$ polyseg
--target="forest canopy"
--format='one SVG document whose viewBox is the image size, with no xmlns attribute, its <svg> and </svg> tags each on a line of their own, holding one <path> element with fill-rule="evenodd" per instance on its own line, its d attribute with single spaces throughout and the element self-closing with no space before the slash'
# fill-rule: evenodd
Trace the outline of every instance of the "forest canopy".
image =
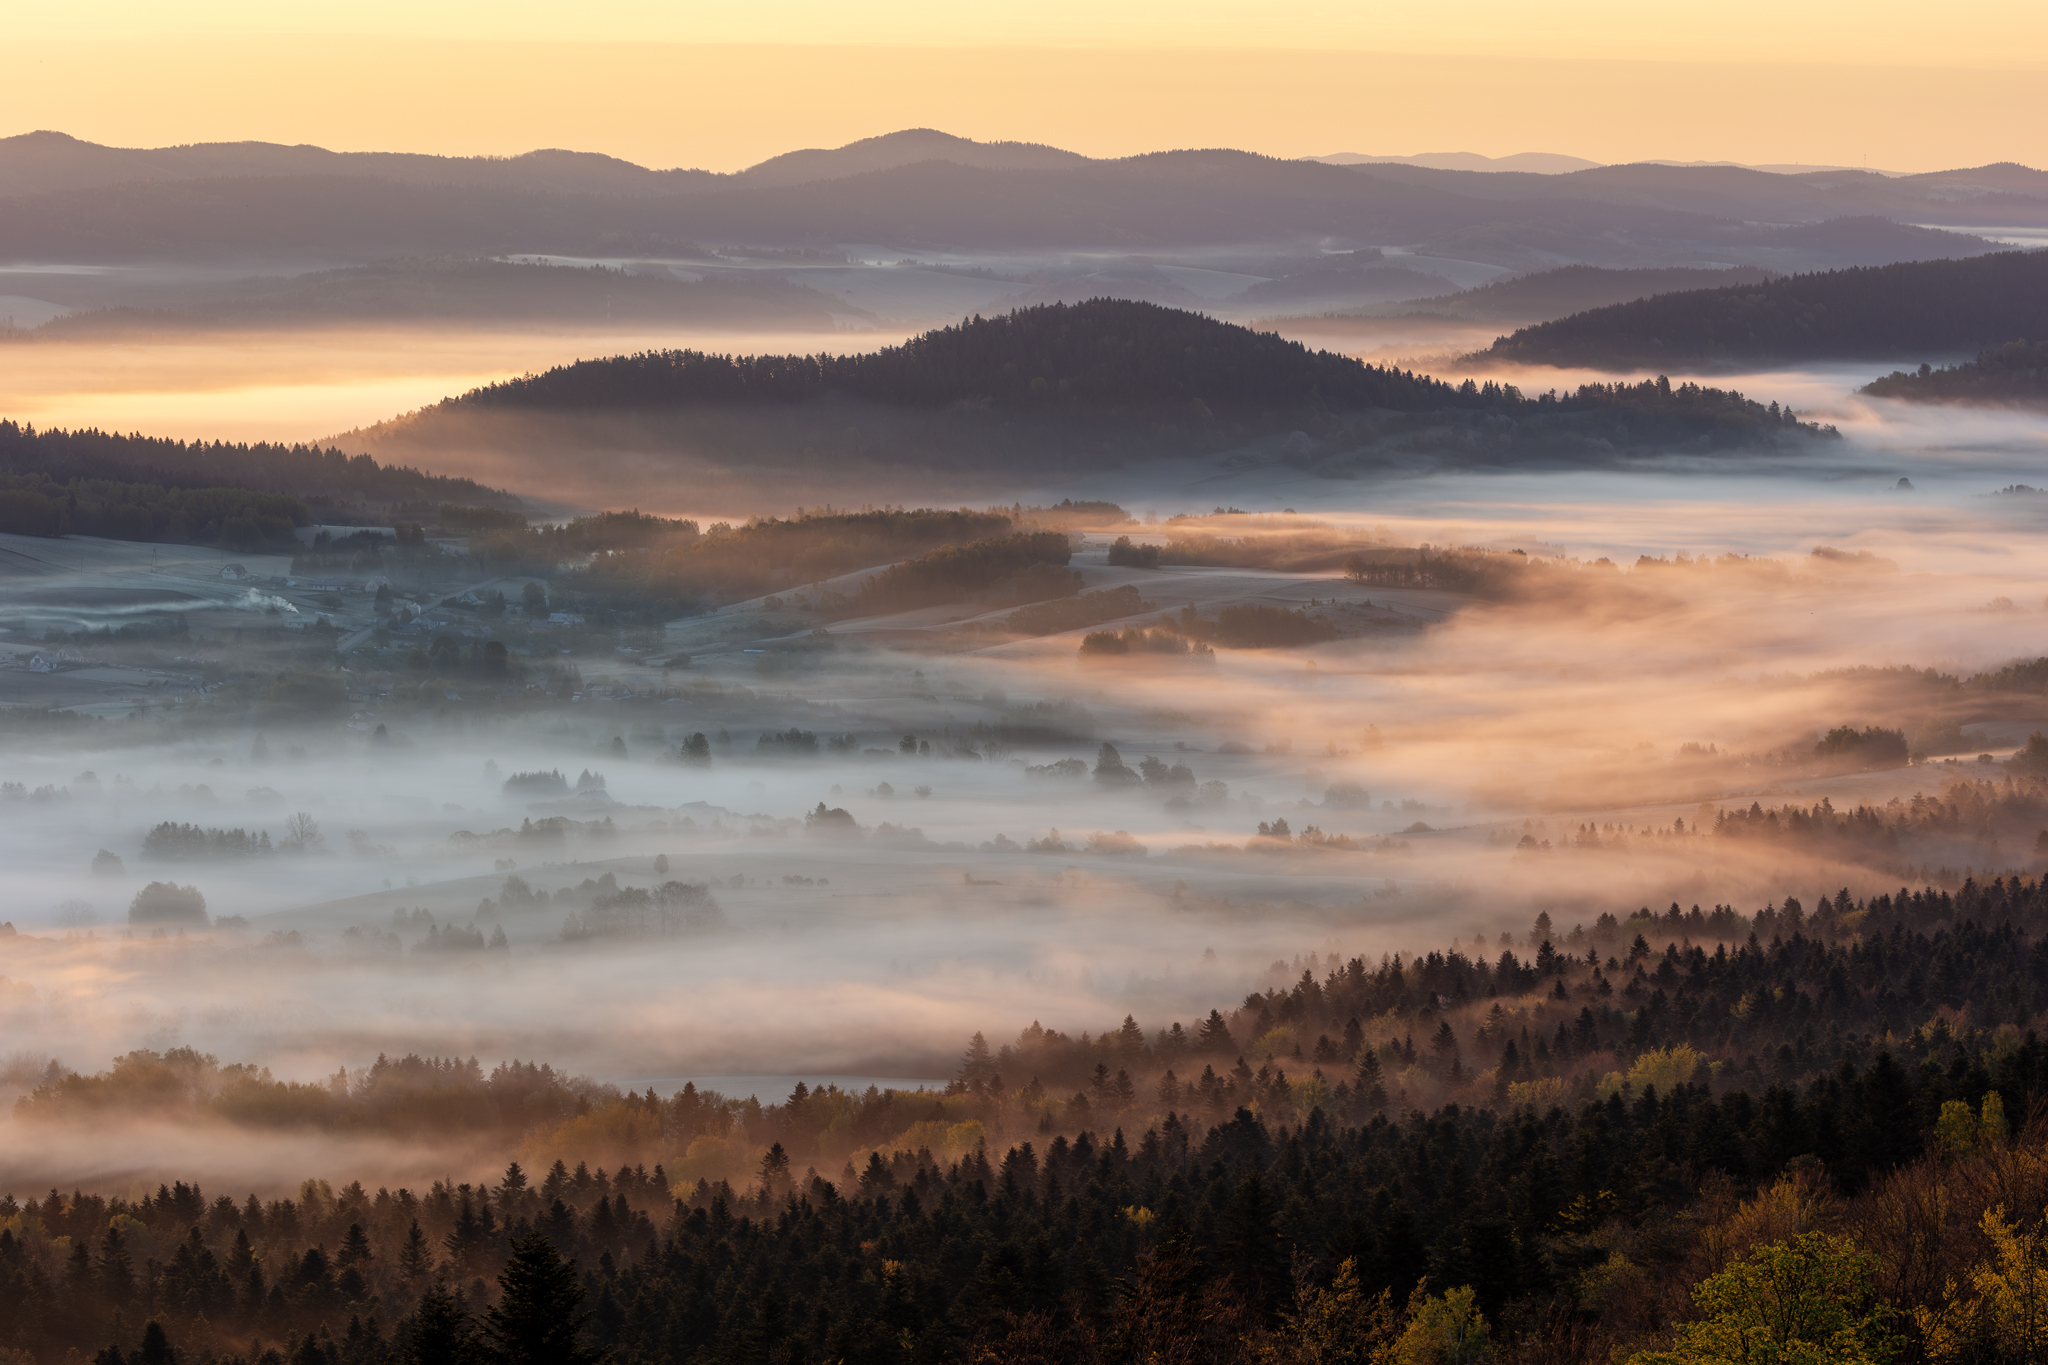
<svg viewBox="0 0 2048 1365">
<path fill-rule="evenodd" d="M 252 444 L 177 440 L 85 430 L 38 429 L 10 421 L 0 421 L 0 472 L 18 479 L 29 476 L 70 487 L 79 481 L 149 487 L 167 491 L 147 495 L 160 502 L 174 490 L 241 490 L 291 499 L 327 520 L 347 519 L 340 514 L 430 513 L 444 504 L 514 508 L 519 499 L 464 478 L 448 478 L 312 445 Z"/>
</svg>

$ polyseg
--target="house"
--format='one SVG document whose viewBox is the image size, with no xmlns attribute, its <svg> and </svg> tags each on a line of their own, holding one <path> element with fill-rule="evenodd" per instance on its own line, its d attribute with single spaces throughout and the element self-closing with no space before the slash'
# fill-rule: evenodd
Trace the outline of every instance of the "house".
<svg viewBox="0 0 2048 1365">
<path fill-rule="evenodd" d="M 220 577 L 225 580 L 234 581 L 241 581 L 251 577 L 244 565 L 237 563 L 231 563 L 224 566 L 220 572 Z"/>
</svg>

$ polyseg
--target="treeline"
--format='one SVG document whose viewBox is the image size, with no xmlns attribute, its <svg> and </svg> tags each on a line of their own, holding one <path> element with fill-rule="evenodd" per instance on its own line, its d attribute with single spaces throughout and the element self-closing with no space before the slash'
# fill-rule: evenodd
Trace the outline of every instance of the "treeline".
<svg viewBox="0 0 2048 1365">
<path fill-rule="evenodd" d="M 695 520 L 664 518 L 636 511 L 606 512 L 579 517 L 558 525 L 526 526 L 522 516 L 516 528 L 504 519 L 505 514 L 487 517 L 477 515 L 495 509 L 443 508 L 442 525 L 449 528 L 451 512 L 456 526 L 464 526 L 471 538 L 467 550 L 474 559 L 501 572 L 549 573 L 556 565 L 601 555 L 652 551 L 696 542 L 702 531 Z"/>
<path fill-rule="evenodd" d="M 1681 291 L 1600 308 L 1520 329 L 1483 352 L 1488 358 L 1517 362 L 1614 368 L 1901 355 L 1978 350 L 2036 334 L 2048 302 L 2048 252 L 2011 251 L 1962 260 L 1931 260 L 1829 271 L 1719 288 Z"/>
<path fill-rule="evenodd" d="M 1008 512 L 927 509 L 873 509 L 856 512 L 823 510 L 786 518 L 762 519 L 735 526 L 715 522 L 706 534 L 662 548 L 601 554 L 589 567 L 590 582 L 655 586 L 683 597 L 738 599 L 909 558 L 940 546 L 997 538 L 1009 534 L 1016 523 Z"/>
<path fill-rule="evenodd" d="M 1864 386 L 1861 392 L 1874 396 L 1912 401 L 1993 404 L 2016 403 L 2037 404 L 2048 400 L 2048 343 L 2020 340 L 1980 352 L 1974 360 L 1937 369 L 1923 362 L 1916 373 L 1895 371 Z"/>
<path fill-rule="evenodd" d="M 178 489 L 239 489 L 294 496 L 330 520 L 338 513 L 427 513 L 444 503 L 504 507 L 517 506 L 517 498 L 467 479 L 435 476 L 407 467 L 382 465 L 367 455 L 350 456 L 332 447 L 262 443 L 195 442 L 84 430 L 45 430 L 0 420 L 0 470 L 12 475 L 41 475 L 56 483 L 95 480 Z"/>
<path fill-rule="evenodd" d="M 487 386 L 444 402 L 443 408 L 576 410 L 661 407 L 684 404 L 791 405 L 832 397 L 931 409 L 984 403 L 1017 414 L 1120 416 L 1202 425 L 1222 421 L 1269 423 L 1283 415 L 1374 409 L 1416 413 L 1458 411 L 1534 418 L 1617 410 L 1661 418 L 1695 435 L 1703 422 L 1756 430 L 1779 414 L 1736 393 L 1656 381 L 1526 397 L 1513 386 L 1468 380 L 1457 386 L 1425 375 L 1373 365 L 1197 314 L 1141 302 L 1099 299 L 1026 308 L 995 318 L 976 317 L 876 352 L 833 356 L 721 356 L 692 351 L 647 352 L 575 364 Z M 1800 429 L 1787 413 L 1781 424 Z"/>
<path fill-rule="evenodd" d="M 323 1130 L 408 1136 L 481 1134 L 513 1141 L 537 1125 L 557 1126 L 611 1091 L 548 1066 L 512 1061 L 485 1073 L 474 1059 L 379 1056 L 371 1066 L 353 1073 L 342 1070 L 322 1084 L 277 1081 L 263 1068 L 222 1062 L 183 1046 L 162 1052 L 139 1050 L 117 1058 L 106 1073 L 62 1075 L 36 1087 L 17 1102 L 14 1118 L 21 1123 L 95 1122 L 144 1118 L 221 1121 L 254 1129 L 312 1126 Z"/>
<path fill-rule="evenodd" d="M 1081 577 L 1066 568 L 1073 550 L 1067 534 L 1056 531 L 1036 531 L 945 546 L 899 563 L 866 580 L 845 608 L 855 615 L 908 609 L 959 600 L 1008 580 L 1012 585 L 1011 600 L 1027 602 L 1078 594 Z"/>
<path fill-rule="evenodd" d="M 1601 917 L 1567 931 L 1543 918 L 1496 958 L 1457 951 L 1299 962 L 1301 976 L 1192 1023 L 1073 1036 L 1033 1025 L 1002 1049 L 974 1037 L 946 1095 L 795 1089 L 783 1104 L 733 1103 L 688 1087 L 668 1099 L 587 1093 L 565 1114 L 561 1079 L 522 1070 L 503 1095 L 558 1098 L 493 1114 L 499 1133 L 561 1117 L 549 1140 L 608 1160 L 556 1160 L 530 1142 L 498 1179 L 411 1192 L 305 1182 L 296 1198 L 214 1197 L 181 1183 L 136 1200 L 78 1192 L 0 1201 L 0 1344 L 53 1365 L 75 1348 L 330 1365 L 467 1357 L 470 1333 L 532 1312 L 539 1284 L 562 1329 L 548 1354 L 483 1358 L 573 1360 L 608 1350 L 622 1360 L 1229 1362 L 1615 1361 L 1729 1327 L 1730 1296 L 1690 1288 L 1767 1267 L 1780 1302 L 1821 1301 L 1848 1315 L 1830 1358 L 2026 1361 L 1998 1316 L 1999 1277 L 2026 1288 L 2048 1256 L 2025 1222 L 2048 1200 L 2048 1142 L 2021 1119 L 2048 1099 L 2048 1051 L 2031 1030 L 2048 998 L 2048 896 L 2037 881 L 2009 880 L 1859 899 Z M 417 1116 L 500 1089 L 472 1063 L 408 1059 L 307 1090 L 385 1095 Z M 63 1097 L 96 1123 L 165 1111 L 178 1076 L 108 1092 L 101 1077 L 51 1081 L 23 1106 L 32 1123 Z M 1900 1310 L 1872 1351 L 1854 1355 L 1879 1297 Z M 1783 1345 L 1784 1323 L 1764 1322 L 1750 1344 Z"/>
<path fill-rule="evenodd" d="M 46 537 L 82 534 L 127 541 L 221 546 L 235 550 L 296 549 L 295 528 L 312 523 L 312 510 L 297 496 L 226 487 L 182 487 L 76 478 L 61 482 L 43 473 L 0 473 L 0 532 Z"/>
</svg>

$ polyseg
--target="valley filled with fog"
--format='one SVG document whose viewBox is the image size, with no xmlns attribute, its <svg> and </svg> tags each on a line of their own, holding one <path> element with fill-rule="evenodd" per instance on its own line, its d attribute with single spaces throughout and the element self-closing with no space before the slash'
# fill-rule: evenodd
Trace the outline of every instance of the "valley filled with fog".
<svg viewBox="0 0 2048 1365">
<path fill-rule="evenodd" d="M 2047 494 L 2011 488 L 2039 457 L 2048 422 L 2017 415 L 1927 417 L 1847 395 L 1840 375 L 1812 370 L 1741 378 L 1840 422 L 1843 440 L 1820 453 L 1665 460 L 1612 469 L 1313 475 L 1295 448 L 1105 471 L 1056 491 L 1121 503 L 1129 522 L 1074 530 L 1082 593 L 1136 589 L 1129 621 L 1244 604 L 1315 609 L 1342 634 L 1312 647 L 1090 657 L 1073 632 L 983 639 L 998 598 L 866 615 L 810 611 L 830 585 L 794 585 L 634 634 L 619 648 L 554 655 L 544 622 L 527 634 L 525 684 L 432 677 L 345 657 L 334 696 L 225 676 L 237 641 L 328 622 L 346 638 L 373 621 L 365 590 L 292 570 L 289 556 L 6 536 L 8 700 L 73 708 L 11 739 L 0 825 L 8 852 L 7 1085 L 21 1095 L 53 1064 L 90 1071 L 131 1050 L 188 1047 L 313 1083 L 399 1053 L 535 1059 L 629 1088 L 725 1077 L 946 1079 L 967 1034 L 1195 1022 L 1213 1005 L 1352 956 L 1456 948 L 1489 957 L 1547 912 L 1560 930 L 1672 902 L 1740 907 L 2040 863 L 2033 841 L 1960 828 L 1887 853 L 1717 835 L 1718 812 L 1906 802 L 1982 778 L 2048 723 L 2048 705 L 2003 693 L 1962 698 L 1917 683 L 1913 669 L 1967 678 L 2037 652 Z M 1318 537 L 1518 558 L 1530 586 L 1512 596 L 1354 580 L 1335 568 L 1111 565 L 1110 540 L 1166 544 L 1189 514 L 1252 545 Z M 11 1144 L 16 1178 L 74 1181 L 151 1167 L 128 1143 Z M 1840 726 L 1904 733 L 1914 763 L 1817 759 L 1815 737 Z M 175 613 L 185 634 L 140 651 L 39 644 Z M 198 888 L 205 913 L 131 925 L 130 906 L 150 883 Z M 429 597 L 414 636 L 487 634 Z"/>
</svg>

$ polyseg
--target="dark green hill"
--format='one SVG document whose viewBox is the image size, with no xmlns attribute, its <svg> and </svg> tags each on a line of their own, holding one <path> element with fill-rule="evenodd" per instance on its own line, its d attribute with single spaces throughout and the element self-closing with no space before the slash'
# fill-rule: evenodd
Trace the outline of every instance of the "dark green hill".
<svg viewBox="0 0 2048 1365">
<path fill-rule="evenodd" d="M 2048 311 L 2048 252 L 2005 252 L 1964 260 L 1934 260 L 1793 276 L 1766 283 L 1673 293 L 1593 310 L 1521 329 L 1483 353 L 1489 360 L 1620 369 L 1759 364 L 1833 359 L 1919 357 L 1975 351 L 2039 332 Z"/>
<path fill-rule="evenodd" d="M 1917 373 L 1896 371 L 1865 386 L 1861 391 L 1869 395 L 1918 402 L 1936 402 L 1990 405 L 2048 406 L 2048 343 L 2021 340 L 1981 352 L 1974 361 L 1937 369 L 1923 364 Z"/>
<path fill-rule="evenodd" d="M 986 410 L 1016 416 L 1177 419 L 1193 423 L 1234 422 L 1253 428 L 1289 423 L 1309 414 L 1373 410 L 1409 413 L 1468 411 L 1531 416 L 1613 407 L 1694 415 L 1761 416 L 1767 410 L 1737 394 L 1697 389 L 1681 401 L 1668 384 L 1525 397 L 1511 386 L 1452 385 L 1425 375 L 1374 365 L 1195 313 L 1124 300 L 1099 299 L 1077 304 L 1050 304 L 963 322 L 875 352 L 840 356 L 721 356 L 692 351 L 651 352 L 583 362 L 473 390 L 441 408 L 544 410 L 643 409 L 693 405 L 788 406 L 829 398 L 893 407 Z"/>
<path fill-rule="evenodd" d="M 1422 464 L 1600 463 L 1637 454 L 1693 453 L 1804 442 L 1829 433 L 1736 392 L 1657 380 L 1528 396 L 1496 382 L 1457 384 L 1312 349 L 1274 335 L 1150 303 L 1098 299 L 1076 304 L 1047 304 L 932 331 L 898 346 L 867 354 L 731 356 L 668 350 L 585 361 L 479 389 L 338 440 L 386 458 L 433 468 L 482 468 L 536 496 L 587 504 L 592 486 L 631 486 L 639 499 L 767 510 L 787 507 L 798 487 L 814 502 L 852 503 L 1005 500 L 1118 466 L 1156 459 L 1283 462 L 1341 480 Z"/>
<path fill-rule="evenodd" d="M 1318 406 L 1420 411 L 1478 404 L 1443 381 L 1361 362 L 1201 315 L 1140 302 L 1098 299 L 1078 304 L 1051 304 L 963 322 L 879 351 L 841 356 L 721 356 L 686 350 L 644 353 L 587 361 L 478 389 L 443 406 L 552 409 L 641 408 L 691 404 L 782 405 L 826 397 L 930 409 L 977 403 L 1019 413 L 1126 415 L 1171 411 L 1185 417 L 1207 414 L 1229 417 Z"/>
</svg>

